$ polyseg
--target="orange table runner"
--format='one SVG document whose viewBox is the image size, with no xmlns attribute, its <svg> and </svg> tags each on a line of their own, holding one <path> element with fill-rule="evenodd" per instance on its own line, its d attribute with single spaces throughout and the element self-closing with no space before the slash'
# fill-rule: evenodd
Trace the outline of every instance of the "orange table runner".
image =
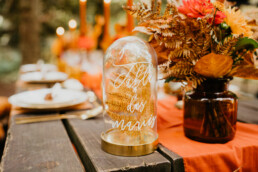
<svg viewBox="0 0 258 172">
<path fill-rule="evenodd" d="M 185 172 L 202 172 L 211 171 L 217 172 L 224 171 L 222 172 L 243 171 L 258 171 L 258 125 L 252 124 L 248 124 L 237 122 L 237 131 L 234 139 L 224 144 L 211 144 L 194 141 L 184 136 L 183 127 L 183 111 L 178 109 L 174 106 L 176 102 L 176 97 L 169 96 L 158 101 L 158 126 L 159 142 L 170 150 L 183 157 Z M 100 87 L 101 75 L 91 76 L 85 74 L 82 78 L 83 84 L 95 91 L 98 97 L 101 98 L 101 89 Z"/>
<path fill-rule="evenodd" d="M 176 101 L 175 97 L 170 96 L 158 101 L 158 124 L 159 142 L 170 150 L 174 152 L 183 157 L 184 163 L 184 167 L 186 172 L 200 172 L 204 171 L 215 172 L 231 172 L 237 170 L 245 172 L 246 171 L 258 172 L 258 125 L 253 124 L 249 124 L 237 122 L 237 130 L 235 138 L 231 141 L 224 144 L 211 144 L 194 141 L 184 136 L 183 127 L 183 111 L 176 109 L 174 105 Z"/>
</svg>

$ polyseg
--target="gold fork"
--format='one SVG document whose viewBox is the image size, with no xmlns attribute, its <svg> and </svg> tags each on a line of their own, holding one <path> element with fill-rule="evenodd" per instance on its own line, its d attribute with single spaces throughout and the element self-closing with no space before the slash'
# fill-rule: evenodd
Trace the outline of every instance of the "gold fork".
<svg viewBox="0 0 258 172">
<path fill-rule="evenodd" d="M 102 106 L 99 106 L 93 109 L 85 111 L 87 112 L 77 114 L 75 114 L 79 112 L 77 112 L 69 114 L 64 114 L 46 115 L 42 116 L 24 117 L 19 117 L 15 118 L 16 125 L 17 124 L 22 124 L 31 123 L 40 122 L 56 120 L 63 119 L 69 119 L 76 118 L 84 120 L 94 117 L 100 114 L 103 110 Z"/>
</svg>

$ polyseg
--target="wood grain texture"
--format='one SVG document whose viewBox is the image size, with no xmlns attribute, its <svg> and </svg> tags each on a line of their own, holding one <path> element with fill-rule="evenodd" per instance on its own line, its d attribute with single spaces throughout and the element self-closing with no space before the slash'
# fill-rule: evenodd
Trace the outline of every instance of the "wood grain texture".
<svg viewBox="0 0 258 172">
<path fill-rule="evenodd" d="M 171 162 L 172 166 L 172 167 L 171 171 L 174 172 L 182 172 L 186 171 L 184 169 L 183 157 L 182 157 L 175 153 L 171 151 L 162 145 L 159 145 L 158 151 Z"/>
<path fill-rule="evenodd" d="M 61 121 L 57 121 L 37 123 L 20 125 L 16 125 L 14 121 L 15 116 L 12 116 L 10 123 L 11 125 L 8 132 L 7 140 L 1 166 L 3 172 L 12 172 L 35 171 L 39 172 L 43 171 L 60 172 L 81 172 L 85 171 L 84 168 L 75 152 L 63 125 Z M 24 116 L 23 114 L 18 116 Z"/>
<path fill-rule="evenodd" d="M 156 151 L 152 154 L 139 157 L 125 157 L 112 155 L 105 152 L 101 149 L 101 142 L 100 135 L 104 130 L 104 123 L 103 118 L 99 117 L 94 119 L 84 121 L 75 119 L 64 120 L 64 123 L 70 136 L 76 147 L 84 165 L 87 171 L 93 171 L 104 172 L 109 171 L 114 172 L 123 171 L 146 172 L 150 171 L 161 172 L 171 172 L 171 163 L 159 153 Z"/>
</svg>

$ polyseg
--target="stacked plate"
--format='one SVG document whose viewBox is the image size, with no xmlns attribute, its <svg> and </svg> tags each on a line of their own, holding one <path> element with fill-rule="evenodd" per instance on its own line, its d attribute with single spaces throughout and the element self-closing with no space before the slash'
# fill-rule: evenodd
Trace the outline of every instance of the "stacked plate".
<svg viewBox="0 0 258 172">
<path fill-rule="evenodd" d="M 27 65 L 22 65 L 20 69 L 21 72 L 23 73 L 32 72 L 41 71 L 43 69 L 46 71 L 55 71 L 59 70 L 56 68 L 58 67 L 52 64 L 25 64 Z"/>
<path fill-rule="evenodd" d="M 31 72 L 23 74 L 20 76 L 20 80 L 25 81 L 23 82 L 34 83 L 50 83 L 61 82 L 65 81 L 68 77 L 68 75 L 62 72 L 57 72 L 53 71 L 55 72 Z"/>
</svg>

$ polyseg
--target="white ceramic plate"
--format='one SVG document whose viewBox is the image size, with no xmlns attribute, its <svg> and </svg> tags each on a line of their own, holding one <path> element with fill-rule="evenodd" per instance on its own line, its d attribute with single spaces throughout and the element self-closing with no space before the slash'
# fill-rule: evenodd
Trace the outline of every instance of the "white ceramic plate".
<svg viewBox="0 0 258 172">
<path fill-rule="evenodd" d="M 25 82 L 32 83 L 50 83 L 61 82 L 65 81 L 68 77 L 68 75 L 62 72 L 48 72 L 44 73 L 40 72 L 30 72 L 28 73 L 22 74 L 19 79 Z"/>
<path fill-rule="evenodd" d="M 28 109 L 55 109 L 64 108 L 76 105 L 85 102 L 88 98 L 86 93 L 80 91 L 64 89 L 60 89 L 56 91 L 55 91 L 54 95 L 53 100 L 48 100 L 50 101 L 45 100 L 45 96 L 52 91 L 50 90 L 52 89 L 40 89 L 38 90 L 28 91 L 20 93 L 14 95 L 9 98 L 9 101 L 12 105 Z"/>
<path fill-rule="evenodd" d="M 42 70 L 40 69 L 43 68 L 44 68 L 45 71 L 57 71 L 57 66 L 56 66 L 52 64 L 41 64 L 43 65 L 35 64 L 25 64 L 27 65 L 22 65 L 20 69 L 21 72 L 23 73 L 30 72 L 34 72 Z"/>
</svg>

